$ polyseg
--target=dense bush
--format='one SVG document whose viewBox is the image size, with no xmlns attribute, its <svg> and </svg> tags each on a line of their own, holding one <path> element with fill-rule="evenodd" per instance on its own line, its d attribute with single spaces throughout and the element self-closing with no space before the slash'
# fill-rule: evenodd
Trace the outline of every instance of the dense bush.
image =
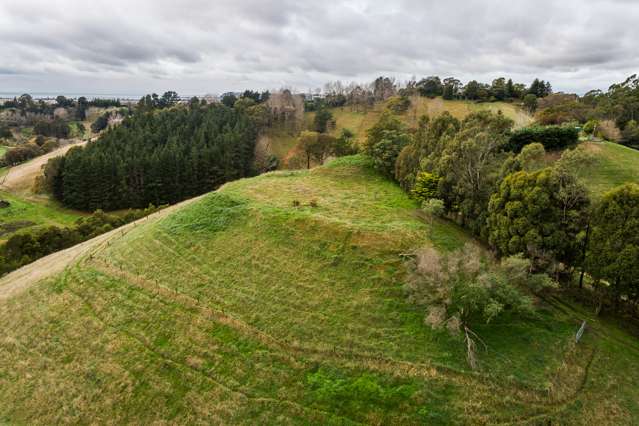
<svg viewBox="0 0 639 426">
<path fill-rule="evenodd" d="M 0 139 L 10 139 L 13 137 L 12 133 L 9 128 L 2 125 L 0 125 Z"/>
<path fill-rule="evenodd" d="M 50 137 L 61 138 L 68 138 L 70 134 L 71 130 L 68 124 L 62 120 L 56 119 L 51 121 L 43 120 L 39 121 L 34 127 L 34 134 Z"/>
<path fill-rule="evenodd" d="M 421 201 L 425 201 L 437 197 L 438 189 L 440 179 L 437 175 L 430 173 L 426 172 L 422 172 L 417 175 L 414 186 L 412 192 L 415 197 L 416 198 Z"/>
<path fill-rule="evenodd" d="M 592 229 L 587 255 L 587 269 L 596 282 L 613 295 L 614 300 L 618 303 L 623 295 L 635 304 L 639 299 L 639 185 L 633 184 L 626 184 L 606 193 L 597 208 L 591 225 Z"/>
<path fill-rule="evenodd" d="M 388 101 L 387 108 L 393 112 L 399 114 L 406 112 L 410 106 L 411 102 L 409 97 L 405 96 L 397 96 L 392 98 Z"/>
<path fill-rule="evenodd" d="M 502 257 L 522 253 L 535 260 L 537 267 L 548 268 L 555 259 L 569 264 L 576 260 L 581 247 L 587 220 L 586 212 L 589 202 L 585 189 L 570 176 L 553 169 L 549 168 L 530 173 L 523 171 L 507 176 L 502 182 L 498 190 L 491 197 L 488 209 L 489 242 Z"/>
<path fill-rule="evenodd" d="M 536 126 L 517 130 L 511 134 L 507 148 L 514 152 L 519 152 L 524 146 L 534 142 L 538 142 L 542 144 L 546 150 L 560 150 L 578 142 L 578 131 L 575 127 L 561 126 Z"/>
<path fill-rule="evenodd" d="M 0 274 L 4 274 L 52 253 L 72 246 L 157 211 L 157 208 L 152 205 L 143 210 L 132 210 L 121 216 L 108 215 L 101 211 L 97 211 L 90 216 L 78 219 L 75 226 L 62 228 L 53 226 L 30 233 L 12 235 L 0 248 Z"/>
<path fill-rule="evenodd" d="M 29 160 L 43 154 L 44 152 L 42 148 L 36 144 L 32 143 L 28 143 L 20 146 L 9 149 L 5 154 L 2 161 L 3 165 L 10 166 L 16 165 Z"/>
<path fill-rule="evenodd" d="M 97 117 L 91 125 L 91 129 L 94 133 L 98 133 L 108 127 L 109 118 L 111 113 L 109 112 L 105 112 Z"/>
<path fill-rule="evenodd" d="M 107 131 L 97 141 L 88 144 L 83 148 L 73 148 L 67 154 L 58 174 L 62 181 L 59 197 L 64 204 L 70 207 L 83 210 L 92 210 L 100 208 L 107 210 L 173 203 L 214 189 L 225 182 L 253 174 L 252 165 L 257 130 L 252 120 L 245 113 L 220 105 L 212 105 L 204 108 L 178 108 L 159 110 L 138 114 L 125 120 L 122 125 Z"/>
<path fill-rule="evenodd" d="M 394 177 L 396 165 L 396 161 L 401 151 L 410 141 L 410 137 L 404 124 L 395 116 L 389 112 L 385 112 L 374 126 L 368 130 L 367 139 L 364 147 L 366 154 L 370 156 L 373 160 L 373 164 L 376 169 L 388 177 Z"/>
</svg>

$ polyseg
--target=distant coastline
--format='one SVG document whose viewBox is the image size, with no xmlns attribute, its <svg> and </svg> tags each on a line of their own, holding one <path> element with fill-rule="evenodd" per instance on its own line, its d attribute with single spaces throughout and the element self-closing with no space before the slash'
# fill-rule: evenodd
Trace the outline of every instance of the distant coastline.
<svg viewBox="0 0 639 426">
<path fill-rule="evenodd" d="M 53 99 L 61 95 L 70 98 L 76 99 L 80 97 L 85 97 L 89 100 L 94 99 L 118 99 L 127 101 L 132 100 L 136 101 L 146 95 L 146 93 L 142 94 L 106 93 L 61 92 L 27 92 L 29 91 L 18 92 L 0 91 L 0 100 L 12 99 L 26 93 L 30 95 L 34 99 L 43 99 L 41 100 Z M 179 98 L 186 99 L 190 98 L 194 95 L 187 96 L 183 95 Z"/>
</svg>

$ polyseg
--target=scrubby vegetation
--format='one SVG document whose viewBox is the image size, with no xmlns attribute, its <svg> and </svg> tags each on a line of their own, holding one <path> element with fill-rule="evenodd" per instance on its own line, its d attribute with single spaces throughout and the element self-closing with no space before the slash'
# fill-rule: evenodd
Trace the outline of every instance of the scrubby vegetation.
<svg viewBox="0 0 639 426">
<path fill-rule="evenodd" d="M 72 227 L 65 227 L 51 226 L 34 231 L 15 234 L 9 238 L 4 244 L 0 245 L 0 275 L 14 270 L 49 254 L 67 248 L 148 215 L 157 210 L 153 205 L 143 210 L 131 210 L 122 215 L 115 216 L 105 214 L 100 210 L 87 217 L 80 217 Z"/>
</svg>

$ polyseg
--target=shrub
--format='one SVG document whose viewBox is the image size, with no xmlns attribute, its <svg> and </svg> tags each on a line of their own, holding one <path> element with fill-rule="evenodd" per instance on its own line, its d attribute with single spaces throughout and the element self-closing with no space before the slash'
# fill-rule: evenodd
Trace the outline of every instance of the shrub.
<svg viewBox="0 0 639 426">
<path fill-rule="evenodd" d="M 2 125 L 0 125 L 0 139 L 10 139 L 13 137 L 12 133 L 9 128 Z"/>
<path fill-rule="evenodd" d="M 414 186 L 412 192 L 417 199 L 421 201 L 425 201 L 436 197 L 438 192 L 438 186 L 440 181 L 440 177 L 435 174 L 430 173 L 426 172 L 422 172 L 417 175 Z"/>
<path fill-rule="evenodd" d="M 582 129 L 585 134 L 590 135 L 594 135 L 596 128 L 597 130 L 598 124 L 599 124 L 597 120 L 593 120 L 591 119 L 584 124 L 583 129 Z"/>
<path fill-rule="evenodd" d="M 561 126 L 533 126 L 535 127 L 524 128 L 513 132 L 508 142 L 507 149 L 514 152 L 520 152 L 523 147 L 534 142 L 538 142 L 542 144 L 546 150 L 560 150 L 578 142 L 578 131 L 575 127 Z"/>
<path fill-rule="evenodd" d="M 607 140 L 616 142 L 620 141 L 622 137 L 621 132 L 613 120 L 602 120 L 599 124 L 597 131 L 603 138 Z"/>
<path fill-rule="evenodd" d="M 410 106 L 411 102 L 407 96 L 396 96 L 389 100 L 387 105 L 388 109 L 395 113 L 400 114 L 406 112 Z"/>
<path fill-rule="evenodd" d="M 384 112 L 381 116 L 379 120 L 367 133 L 367 138 L 365 146 L 365 151 L 373 160 L 373 164 L 376 169 L 388 177 L 394 177 L 395 164 L 400 152 L 410 141 L 410 137 L 404 124 L 395 116 L 388 112 Z"/>
<path fill-rule="evenodd" d="M 542 144 L 538 143 L 533 143 L 523 147 L 523 148 L 516 158 L 517 161 L 522 170 L 529 171 L 533 171 L 542 167 L 545 154 L 545 150 Z"/>
<path fill-rule="evenodd" d="M 60 119 L 56 119 L 52 121 L 41 120 L 34 127 L 34 134 L 50 137 L 61 138 L 68 138 L 71 130 L 67 123 Z"/>
<path fill-rule="evenodd" d="M 621 142 L 626 145 L 633 146 L 639 145 L 639 126 L 635 120 L 629 120 L 626 124 L 622 132 L 622 138 Z"/>
<path fill-rule="evenodd" d="M 517 285 L 525 284 L 531 276 L 528 266 L 525 262 L 510 262 L 504 270 L 500 266 L 490 267 L 482 260 L 480 249 L 468 243 L 463 249 L 446 255 L 440 255 L 435 249 L 428 247 L 418 252 L 411 266 L 412 272 L 405 289 L 411 302 L 426 309 L 425 323 L 436 329 L 446 329 L 453 334 L 458 334 L 463 330 L 467 347 L 468 361 L 472 369 L 477 367 L 474 339 L 478 336 L 471 330 L 474 324 L 489 323 L 507 312 L 522 315 L 530 315 L 534 312 L 531 298 L 523 293 Z M 517 281 L 511 280 L 511 275 L 519 277 Z"/>
<path fill-rule="evenodd" d="M 36 144 L 29 143 L 8 150 L 5 154 L 4 159 L 4 163 L 9 166 L 16 165 L 29 160 L 43 154 L 42 149 Z"/>
<path fill-rule="evenodd" d="M 60 144 L 58 140 L 54 139 L 49 139 L 41 145 L 42 150 L 44 153 L 48 153 L 60 147 Z"/>
</svg>

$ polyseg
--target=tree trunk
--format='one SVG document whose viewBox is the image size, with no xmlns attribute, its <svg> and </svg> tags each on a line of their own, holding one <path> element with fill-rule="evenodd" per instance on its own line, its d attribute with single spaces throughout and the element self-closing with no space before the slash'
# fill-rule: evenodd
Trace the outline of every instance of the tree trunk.
<svg viewBox="0 0 639 426">
<path fill-rule="evenodd" d="M 582 251 L 582 261 L 580 278 L 579 283 L 579 288 L 582 289 L 583 287 L 583 282 L 585 271 L 585 265 L 587 249 L 588 244 L 589 240 L 590 226 L 590 222 L 588 222 L 586 231 L 586 235 Z"/>
</svg>

